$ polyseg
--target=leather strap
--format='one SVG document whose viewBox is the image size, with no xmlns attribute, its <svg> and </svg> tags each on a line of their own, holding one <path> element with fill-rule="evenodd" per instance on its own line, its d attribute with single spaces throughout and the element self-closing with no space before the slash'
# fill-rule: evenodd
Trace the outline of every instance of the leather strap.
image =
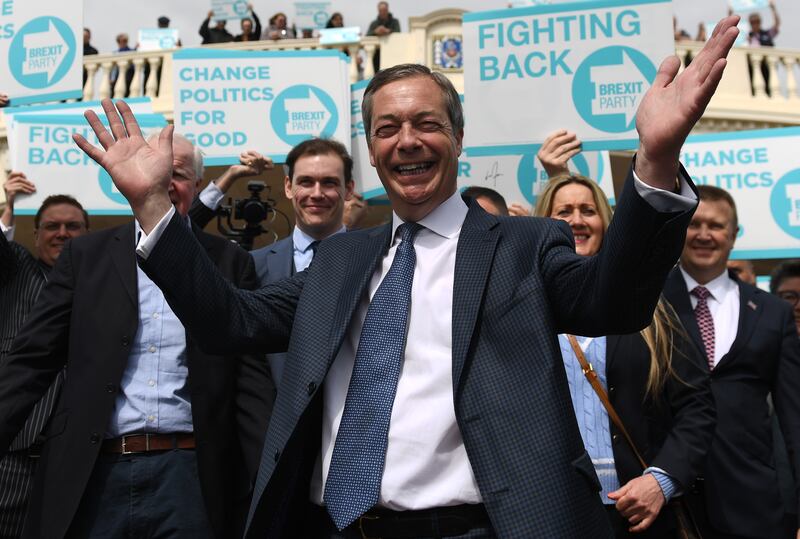
<svg viewBox="0 0 800 539">
<path fill-rule="evenodd" d="M 138 434 L 128 435 L 117 438 L 104 440 L 102 447 L 102 451 L 106 453 L 120 454 L 143 453 L 157 451 L 165 451 L 175 449 L 191 449 L 195 448 L 195 441 L 193 433 L 152 434 L 148 433 L 145 434 Z"/>
<path fill-rule="evenodd" d="M 639 462 L 643 469 L 647 469 L 647 464 L 638 450 L 616 411 L 611 403 L 605 390 L 602 385 L 596 372 L 588 361 L 575 336 L 567 334 L 567 337 L 582 368 L 583 373 L 598 396 L 613 423 L 623 435 Z"/>
</svg>

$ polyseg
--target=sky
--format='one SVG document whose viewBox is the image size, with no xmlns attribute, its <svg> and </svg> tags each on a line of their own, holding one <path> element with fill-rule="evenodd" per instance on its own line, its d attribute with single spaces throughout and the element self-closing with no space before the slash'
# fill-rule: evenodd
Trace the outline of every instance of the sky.
<svg viewBox="0 0 800 539">
<path fill-rule="evenodd" d="M 211 0 L 84 0 L 85 24 L 93 33 L 92 43 L 101 53 L 110 52 L 116 48 L 115 36 L 122 31 L 130 35 L 131 45 L 135 44 L 138 29 L 154 27 L 159 15 L 167 15 L 172 21 L 171 26 L 179 29 L 184 47 L 200 45 L 200 38 L 197 32 L 210 7 Z M 440 8 L 457 7 L 473 11 L 505 7 L 507 0 L 391 0 L 390 9 L 401 22 L 403 30 L 408 30 L 408 16 L 419 16 Z M 727 13 L 727 0 L 674 0 L 674 9 L 680 26 L 693 36 L 697 32 L 698 23 L 716 21 Z M 800 50 L 800 2 L 796 0 L 775 0 L 782 22 L 782 30 L 776 40 L 776 46 Z M 360 26 L 364 31 L 375 16 L 377 0 L 329 0 L 333 9 L 343 13 L 346 25 Z M 279 10 L 285 12 L 291 22 L 294 15 L 294 2 L 282 0 L 252 0 L 256 12 L 265 27 L 270 16 Z M 238 23 L 232 20 L 228 25 L 231 33 L 238 34 Z M 767 27 L 771 25 L 771 16 L 766 11 L 762 18 Z"/>
</svg>

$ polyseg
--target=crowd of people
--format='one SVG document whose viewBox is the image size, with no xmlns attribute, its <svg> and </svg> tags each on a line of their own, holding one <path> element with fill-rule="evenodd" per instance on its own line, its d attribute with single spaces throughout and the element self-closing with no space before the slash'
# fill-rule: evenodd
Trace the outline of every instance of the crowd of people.
<svg viewBox="0 0 800 539">
<path fill-rule="evenodd" d="M 800 465 L 800 261 L 789 261 L 775 268 L 768 293 L 748 283 L 753 266 L 729 260 L 739 230 L 735 202 L 725 190 L 695 185 L 678 161 L 678 150 L 714 93 L 735 35 L 736 17 L 727 17 L 685 70 L 668 58 L 639 110 L 641 146 L 614 211 L 594 180 L 570 172 L 582 142 L 566 129 L 550 135 L 537 156 L 550 176 L 532 214 L 486 187 L 456 188 L 465 121 L 459 95 L 446 77 L 421 65 L 405 64 L 378 71 L 365 90 L 362 107 L 369 154 L 391 202 L 391 222 L 362 230 L 367 205 L 354 190 L 353 161 L 342 143 L 314 138 L 296 145 L 285 159 L 284 196 L 291 202 L 295 226 L 288 237 L 250 253 L 204 230 L 232 184 L 274 168 L 272 161 L 252 149 L 202 190 L 203 152 L 169 127 L 145 140 L 128 105 L 104 100 L 105 122 L 86 112 L 99 146 L 75 134 L 76 144 L 108 172 L 133 209 L 135 220 L 114 228 L 90 232 L 88 216 L 77 199 L 62 194 L 45 198 L 34 220 L 35 254 L 15 244 L 14 201 L 36 190 L 35 179 L 15 170 L 4 185 L 7 202 L 0 222 L 0 535 L 10 537 L 458 537 L 652 537 L 763 538 L 799 538 L 796 495 Z M 263 32 L 287 37 L 294 31 L 280 12 Z M 242 25 L 241 41 L 262 33 L 251 6 L 252 21 Z M 231 35 L 208 17 L 203 27 L 209 36 Z M 374 33 L 397 31 L 385 18 Z"/>
</svg>

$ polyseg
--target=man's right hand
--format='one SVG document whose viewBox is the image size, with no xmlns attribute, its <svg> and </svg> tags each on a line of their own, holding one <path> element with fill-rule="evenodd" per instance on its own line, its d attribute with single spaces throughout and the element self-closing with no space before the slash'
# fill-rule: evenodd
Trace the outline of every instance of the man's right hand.
<svg viewBox="0 0 800 539">
<path fill-rule="evenodd" d="M 173 155 L 172 144 L 173 126 L 169 125 L 161 131 L 159 137 L 147 143 L 130 108 L 124 101 L 117 101 L 116 108 L 110 99 L 103 99 L 102 104 L 111 131 L 106 129 L 94 111 L 86 111 L 85 116 L 104 150 L 90 143 L 81 135 L 73 133 L 73 139 L 81 149 L 108 172 L 116 186 L 129 202 L 136 218 L 146 233 L 150 233 L 152 229 L 171 208 L 168 190 L 172 175 Z"/>
<path fill-rule="evenodd" d="M 537 156 L 543 166 L 549 177 L 569 173 L 568 163 L 569 159 L 581 152 L 581 143 L 576 134 L 562 129 L 551 134 L 547 137 L 538 151 Z"/>
</svg>

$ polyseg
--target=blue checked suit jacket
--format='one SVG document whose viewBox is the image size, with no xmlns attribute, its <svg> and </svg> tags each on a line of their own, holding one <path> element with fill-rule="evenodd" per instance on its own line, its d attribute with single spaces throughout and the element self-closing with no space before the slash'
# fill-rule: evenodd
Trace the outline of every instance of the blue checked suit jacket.
<svg viewBox="0 0 800 539">
<path fill-rule="evenodd" d="M 456 416 L 484 503 L 497 537 L 555 538 L 612 537 L 598 494 L 599 484 L 577 428 L 556 335 L 562 331 L 593 336 L 636 332 L 648 324 L 668 272 L 678 258 L 691 212 L 658 213 L 637 194 L 630 177 L 599 256 L 577 257 L 568 225 L 549 219 L 493 217 L 472 202 L 460 234 L 454 275 L 452 372 Z M 246 531 L 248 537 L 300 537 L 308 502 L 309 478 L 320 449 L 322 385 L 359 302 L 391 239 L 389 226 L 337 235 L 323 242 L 309 270 L 252 292 L 236 290 L 219 277 L 184 228 L 173 220 L 143 266 L 163 291 L 189 331 L 208 352 L 279 351 L 288 349 L 289 359 L 267 434 Z"/>
</svg>

